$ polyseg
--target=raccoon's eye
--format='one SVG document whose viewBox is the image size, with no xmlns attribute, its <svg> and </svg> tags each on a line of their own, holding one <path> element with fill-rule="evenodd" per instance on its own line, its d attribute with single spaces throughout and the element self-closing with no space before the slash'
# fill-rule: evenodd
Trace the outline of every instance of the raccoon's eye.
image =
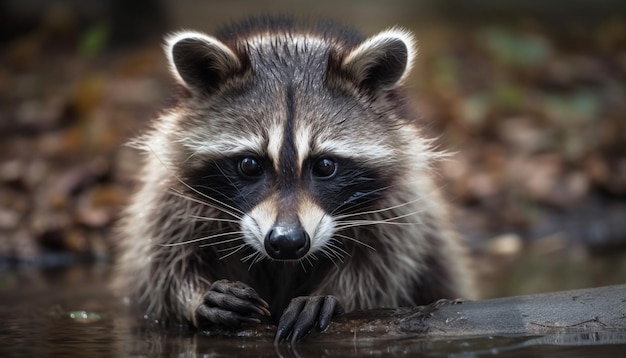
<svg viewBox="0 0 626 358">
<path fill-rule="evenodd" d="M 245 177 L 258 177 L 263 173 L 263 169 L 261 164 L 257 158 L 251 157 L 244 157 L 239 161 L 238 165 L 238 169 L 240 174 Z"/>
<path fill-rule="evenodd" d="M 314 162 L 312 170 L 313 174 L 319 178 L 328 179 L 332 178 L 336 174 L 337 168 L 337 163 L 333 160 L 329 158 L 320 158 Z"/>
</svg>

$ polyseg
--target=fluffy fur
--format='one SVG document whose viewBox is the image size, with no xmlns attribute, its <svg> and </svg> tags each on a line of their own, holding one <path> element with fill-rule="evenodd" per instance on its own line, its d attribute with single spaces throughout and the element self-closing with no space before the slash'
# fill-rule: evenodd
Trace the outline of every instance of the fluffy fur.
<svg viewBox="0 0 626 358">
<path fill-rule="evenodd" d="M 396 28 L 365 39 L 352 30 L 328 23 L 303 24 L 290 19 L 259 18 L 226 27 L 214 37 L 188 30 L 168 37 L 165 48 L 173 76 L 184 90 L 177 105 L 163 113 L 134 145 L 144 153 L 138 188 L 122 218 L 115 286 L 133 297 L 158 319 L 197 324 L 196 311 L 213 282 L 222 279 L 245 282 L 268 302 L 274 323 L 292 299 L 298 296 L 334 295 L 347 310 L 426 304 L 441 298 L 474 297 L 465 250 L 450 227 L 446 209 L 433 176 L 432 162 L 441 156 L 426 138 L 402 88 L 415 54 L 411 34 Z M 310 238 L 310 248 L 303 257 L 293 260 L 273 259 L 264 245 L 269 232 L 285 221 L 302 228 Z M 252 158 L 261 163 L 262 173 L 252 178 L 241 174 L 241 158 Z M 327 178 L 316 172 L 320 158 L 331 158 L 338 172 Z"/>
</svg>

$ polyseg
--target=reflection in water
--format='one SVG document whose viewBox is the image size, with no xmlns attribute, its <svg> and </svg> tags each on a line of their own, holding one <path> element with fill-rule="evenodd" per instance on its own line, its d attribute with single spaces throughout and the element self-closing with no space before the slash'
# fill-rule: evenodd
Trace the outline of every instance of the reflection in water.
<svg viewBox="0 0 626 358">
<path fill-rule="evenodd" d="M 114 298 L 107 288 L 108 266 L 89 266 L 46 271 L 30 270 L 0 273 L 0 356 L 67 356 L 100 357 L 150 356 L 205 357 L 264 357 L 269 356 L 287 357 L 436 356 L 471 357 L 504 353 L 525 356 L 571 357 L 573 351 L 582 356 L 612 355 L 617 356 L 626 349 L 626 332 L 606 332 L 541 336 L 513 336 L 426 340 L 413 337 L 391 340 L 358 341 L 336 337 L 331 342 L 306 342 L 296 345 L 283 344 L 275 346 L 272 342 L 251 337 L 237 338 L 207 337 L 195 334 L 183 328 L 167 329 L 154 320 L 131 313 L 121 300 Z"/>
</svg>

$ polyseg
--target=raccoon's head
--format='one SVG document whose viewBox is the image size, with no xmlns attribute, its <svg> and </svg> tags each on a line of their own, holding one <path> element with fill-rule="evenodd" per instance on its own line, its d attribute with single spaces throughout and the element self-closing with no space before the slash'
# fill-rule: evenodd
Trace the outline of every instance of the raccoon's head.
<svg viewBox="0 0 626 358">
<path fill-rule="evenodd" d="M 350 216 L 375 211 L 386 191 L 407 171 L 425 165 L 422 153 L 410 153 L 416 140 L 415 131 L 403 114 L 404 100 L 399 87 L 408 74 L 414 52 L 411 36 L 402 30 L 392 29 L 351 44 L 340 38 L 295 31 L 261 32 L 240 38 L 222 40 L 197 32 L 181 32 L 167 39 L 166 52 L 174 75 L 189 95 L 173 117 L 177 131 L 171 131 L 169 141 L 178 145 L 177 171 L 204 201 L 237 218 L 246 243 L 264 256 L 277 260 L 299 260 L 317 252 L 325 253 L 332 240 L 342 240 L 337 232 Z"/>
</svg>

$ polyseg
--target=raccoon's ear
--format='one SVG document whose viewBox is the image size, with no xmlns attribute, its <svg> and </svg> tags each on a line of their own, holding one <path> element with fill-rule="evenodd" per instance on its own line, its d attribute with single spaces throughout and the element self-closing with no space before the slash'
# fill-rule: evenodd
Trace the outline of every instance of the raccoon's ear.
<svg viewBox="0 0 626 358">
<path fill-rule="evenodd" d="M 388 90 L 397 86 L 405 79 L 410 71 L 415 53 L 413 37 L 409 32 L 395 27 L 367 39 L 344 57 L 341 66 L 343 71 L 347 72 L 348 76 L 360 87 L 364 87 L 372 91 Z"/>
<path fill-rule="evenodd" d="M 172 35 L 166 38 L 165 51 L 173 76 L 183 85 L 193 92 L 209 93 L 217 89 L 228 80 L 243 70 L 242 62 L 233 51 L 217 39 L 201 33 L 184 31 Z"/>
</svg>

